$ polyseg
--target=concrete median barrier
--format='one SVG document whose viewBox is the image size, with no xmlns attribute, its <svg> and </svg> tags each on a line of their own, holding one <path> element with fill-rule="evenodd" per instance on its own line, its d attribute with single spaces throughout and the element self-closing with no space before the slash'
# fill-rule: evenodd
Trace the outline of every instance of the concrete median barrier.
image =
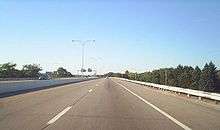
<svg viewBox="0 0 220 130">
<path fill-rule="evenodd" d="M 95 79 L 96 78 L 65 78 L 61 79 L 45 80 L 33 80 L 15 81 L 0 81 L 0 97 L 1 97 L 5 95 L 9 95 L 7 94 L 14 93 L 20 91 L 24 91 L 33 90 L 42 89 L 48 87 L 57 86 L 66 84 L 79 82 L 84 81 Z"/>
</svg>

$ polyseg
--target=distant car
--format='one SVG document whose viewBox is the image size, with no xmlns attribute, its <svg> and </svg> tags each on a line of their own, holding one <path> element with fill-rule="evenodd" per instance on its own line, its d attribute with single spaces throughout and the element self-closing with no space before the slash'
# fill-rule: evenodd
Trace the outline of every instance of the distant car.
<svg viewBox="0 0 220 130">
<path fill-rule="evenodd" d="M 49 80 L 52 79 L 47 76 L 43 75 L 42 75 L 37 79 L 42 80 Z"/>
</svg>

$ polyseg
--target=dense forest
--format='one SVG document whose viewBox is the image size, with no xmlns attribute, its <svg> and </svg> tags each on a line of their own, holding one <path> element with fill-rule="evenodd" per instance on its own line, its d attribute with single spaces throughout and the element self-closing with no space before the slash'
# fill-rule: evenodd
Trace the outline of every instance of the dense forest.
<svg viewBox="0 0 220 130">
<path fill-rule="evenodd" d="M 118 73 L 113 73 L 111 72 L 105 75 L 116 77 L 129 78 L 127 79 L 142 81 L 147 82 L 151 82 L 153 83 L 166 85 L 179 87 L 192 89 L 205 91 L 214 92 L 220 92 L 220 72 L 212 61 L 211 63 L 206 63 L 204 67 L 201 69 L 197 66 L 195 67 L 179 65 L 175 68 L 165 68 L 154 70 L 150 72 L 138 73 L 134 73 L 130 72 L 127 70 L 124 74 Z"/>
</svg>

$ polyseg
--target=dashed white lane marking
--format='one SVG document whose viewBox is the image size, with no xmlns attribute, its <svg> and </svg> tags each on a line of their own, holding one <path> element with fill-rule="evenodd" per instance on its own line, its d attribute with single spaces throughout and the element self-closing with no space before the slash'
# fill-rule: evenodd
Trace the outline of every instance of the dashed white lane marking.
<svg viewBox="0 0 220 130">
<path fill-rule="evenodd" d="M 62 116 L 72 108 L 72 106 L 70 106 L 66 108 L 61 112 L 54 117 L 48 122 L 47 121 L 47 125 L 53 124 L 55 122 Z M 88 92 L 89 92 L 89 93 L 93 91 L 91 88 Z"/>
<path fill-rule="evenodd" d="M 92 92 L 94 90 L 90 89 L 89 92 Z"/>
<path fill-rule="evenodd" d="M 57 120 L 68 111 L 73 107 L 71 106 L 70 106 L 66 108 L 61 112 L 54 117 L 48 122 L 46 123 L 49 125 L 54 123 L 55 121 L 56 123 L 56 119 Z"/>
<path fill-rule="evenodd" d="M 58 119 L 71 109 L 73 106 L 69 106 L 66 108 L 54 117 L 49 121 L 48 120 L 47 125 L 50 125 L 57 121 Z M 92 89 L 89 89 L 88 93 L 89 91 L 89 93 L 93 91 Z"/>
<path fill-rule="evenodd" d="M 115 82 L 117 84 L 129 92 L 133 95 L 137 97 L 142 101 L 150 106 L 159 112 L 163 115 L 170 119 L 172 121 L 176 124 L 183 128 L 183 129 L 188 130 L 193 130 L 184 124 L 178 121 L 178 120 L 171 116 L 167 113 L 163 111 L 151 103 L 147 101 L 141 97 L 130 90 L 123 85 L 119 83 Z"/>
</svg>

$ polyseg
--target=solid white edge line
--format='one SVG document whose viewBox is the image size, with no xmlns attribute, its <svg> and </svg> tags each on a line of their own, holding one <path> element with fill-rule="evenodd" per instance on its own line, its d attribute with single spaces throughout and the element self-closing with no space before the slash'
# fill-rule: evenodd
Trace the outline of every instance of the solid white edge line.
<svg viewBox="0 0 220 130">
<path fill-rule="evenodd" d="M 112 81 L 119 85 L 132 94 L 137 97 L 144 102 L 159 112 L 163 115 L 170 119 L 172 121 L 176 124 L 183 128 L 183 129 L 188 130 L 192 130 L 192 129 L 180 122 L 173 117 L 171 116 L 167 113 L 163 111 L 151 103 L 147 101 L 141 97 L 130 90 L 123 85 L 114 81 Z"/>
<path fill-rule="evenodd" d="M 56 123 L 56 119 L 57 120 L 68 111 L 69 111 L 70 108 L 71 110 L 72 106 L 70 106 L 66 108 L 61 112 L 54 117 L 48 122 L 46 123 L 49 125 L 54 123 L 55 121 Z"/>
</svg>

